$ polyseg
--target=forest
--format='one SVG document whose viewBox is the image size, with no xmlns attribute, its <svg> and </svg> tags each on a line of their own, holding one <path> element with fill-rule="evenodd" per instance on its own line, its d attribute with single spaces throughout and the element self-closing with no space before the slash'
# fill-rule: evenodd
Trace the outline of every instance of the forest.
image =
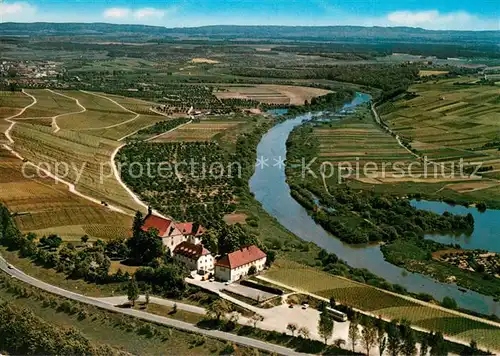
<svg viewBox="0 0 500 356">
<path fill-rule="evenodd" d="M 402 64 L 396 65 L 355 65 L 345 66 L 333 65 L 309 66 L 305 68 L 291 68 L 287 67 L 279 68 L 249 68 L 234 67 L 231 71 L 232 75 L 237 75 L 251 77 L 265 77 L 289 79 L 325 79 L 359 84 L 373 87 L 381 89 L 385 91 L 394 90 L 398 88 L 407 88 L 413 81 L 417 79 L 419 70 L 416 65 Z"/>
</svg>

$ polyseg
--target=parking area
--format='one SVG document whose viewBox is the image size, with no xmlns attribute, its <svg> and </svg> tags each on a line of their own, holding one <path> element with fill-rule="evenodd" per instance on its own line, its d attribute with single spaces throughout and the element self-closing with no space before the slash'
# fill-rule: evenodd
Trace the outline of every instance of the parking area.
<svg viewBox="0 0 500 356">
<path fill-rule="evenodd" d="M 265 301 L 272 298 L 278 295 L 274 294 L 245 286 L 235 283 L 234 283 L 224 287 L 224 291 L 225 290 L 238 295 L 260 302 Z"/>
</svg>

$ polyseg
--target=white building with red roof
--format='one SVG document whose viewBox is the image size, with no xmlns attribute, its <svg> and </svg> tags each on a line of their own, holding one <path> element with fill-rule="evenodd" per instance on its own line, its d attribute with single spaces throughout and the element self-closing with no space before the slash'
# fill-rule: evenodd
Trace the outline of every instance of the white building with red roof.
<svg viewBox="0 0 500 356">
<path fill-rule="evenodd" d="M 164 246 L 172 253 L 179 244 L 188 241 L 194 244 L 200 244 L 200 237 L 206 230 L 200 225 L 192 223 L 177 223 L 172 220 L 160 217 L 150 214 L 144 219 L 142 229 L 143 231 L 147 231 L 151 229 L 156 229 L 160 238 L 161 238 Z"/>
<path fill-rule="evenodd" d="M 214 259 L 210 251 L 205 248 L 202 244 L 194 244 L 188 241 L 184 241 L 175 247 L 173 251 L 174 259 L 178 261 L 183 263 L 191 270 L 201 271 L 205 273 L 209 272 L 213 272 L 214 266 Z"/>
<path fill-rule="evenodd" d="M 215 262 L 215 278 L 219 280 L 233 282 L 247 275 L 251 266 L 255 266 L 257 272 L 262 271 L 265 266 L 267 255 L 255 245 L 247 246 L 226 255 L 222 257 Z"/>
</svg>

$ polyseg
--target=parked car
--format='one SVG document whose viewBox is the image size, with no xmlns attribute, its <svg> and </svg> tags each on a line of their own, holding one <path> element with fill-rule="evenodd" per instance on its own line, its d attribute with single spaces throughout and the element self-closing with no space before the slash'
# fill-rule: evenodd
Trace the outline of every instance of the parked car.
<svg viewBox="0 0 500 356">
<path fill-rule="evenodd" d="M 306 302 L 305 304 L 302 305 L 302 309 L 305 310 L 307 310 L 309 306 Z"/>
<path fill-rule="evenodd" d="M 7 267 L 9 269 L 13 269 L 13 266 L 10 264 L 8 264 Z"/>
<path fill-rule="evenodd" d="M 289 304 L 289 308 L 293 308 L 293 304 Z"/>
<path fill-rule="evenodd" d="M 216 280 L 214 278 L 210 278 L 209 281 L 209 282 L 213 282 Z"/>
</svg>

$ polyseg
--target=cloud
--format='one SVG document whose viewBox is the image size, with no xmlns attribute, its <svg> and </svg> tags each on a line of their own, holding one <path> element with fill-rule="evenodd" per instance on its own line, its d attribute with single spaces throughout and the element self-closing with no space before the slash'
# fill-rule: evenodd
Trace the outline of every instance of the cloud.
<svg viewBox="0 0 500 356">
<path fill-rule="evenodd" d="M 110 8 L 106 9 L 103 13 L 103 17 L 109 19 L 114 19 L 115 21 L 133 23 L 143 23 L 146 21 L 151 22 L 157 22 L 165 17 L 167 13 L 175 11 L 175 8 L 169 9 L 161 9 L 149 7 L 134 9 L 126 8 Z"/>
<path fill-rule="evenodd" d="M 135 11 L 134 10 L 134 14 L 133 14 L 136 19 L 157 18 L 161 18 L 165 16 L 165 10 L 158 9 L 152 8 L 143 8 Z"/>
<path fill-rule="evenodd" d="M 466 29 L 485 29 L 495 27 L 494 23 L 487 19 L 481 19 L 476 16 L 463 11 L 446 13 L 441 13 L 436 10 L 430 10 L 426 11 L 397 11 L 389 13 L 384 20 L 387 26 L 399 26 L 420 27 L 428 29 L 447 29 L 451 30 Z"/>
<path fill-rule="evenodd" d="M 126 8 L 118 8 L 114 7 L 116 8 L 109 8 L 104 11 L 103 16 L 106 18 L 125 18 L 129 16 L 130 12 L 130 10 Z"/>
<path fill-rule="evenodd" d="M 28 19 L 36 14 L 37 10 L 35 6 L 33 6 L 26 2 L 0 2 L 0 22 L 14 21 L 18 21 Z"/>
</svg>

